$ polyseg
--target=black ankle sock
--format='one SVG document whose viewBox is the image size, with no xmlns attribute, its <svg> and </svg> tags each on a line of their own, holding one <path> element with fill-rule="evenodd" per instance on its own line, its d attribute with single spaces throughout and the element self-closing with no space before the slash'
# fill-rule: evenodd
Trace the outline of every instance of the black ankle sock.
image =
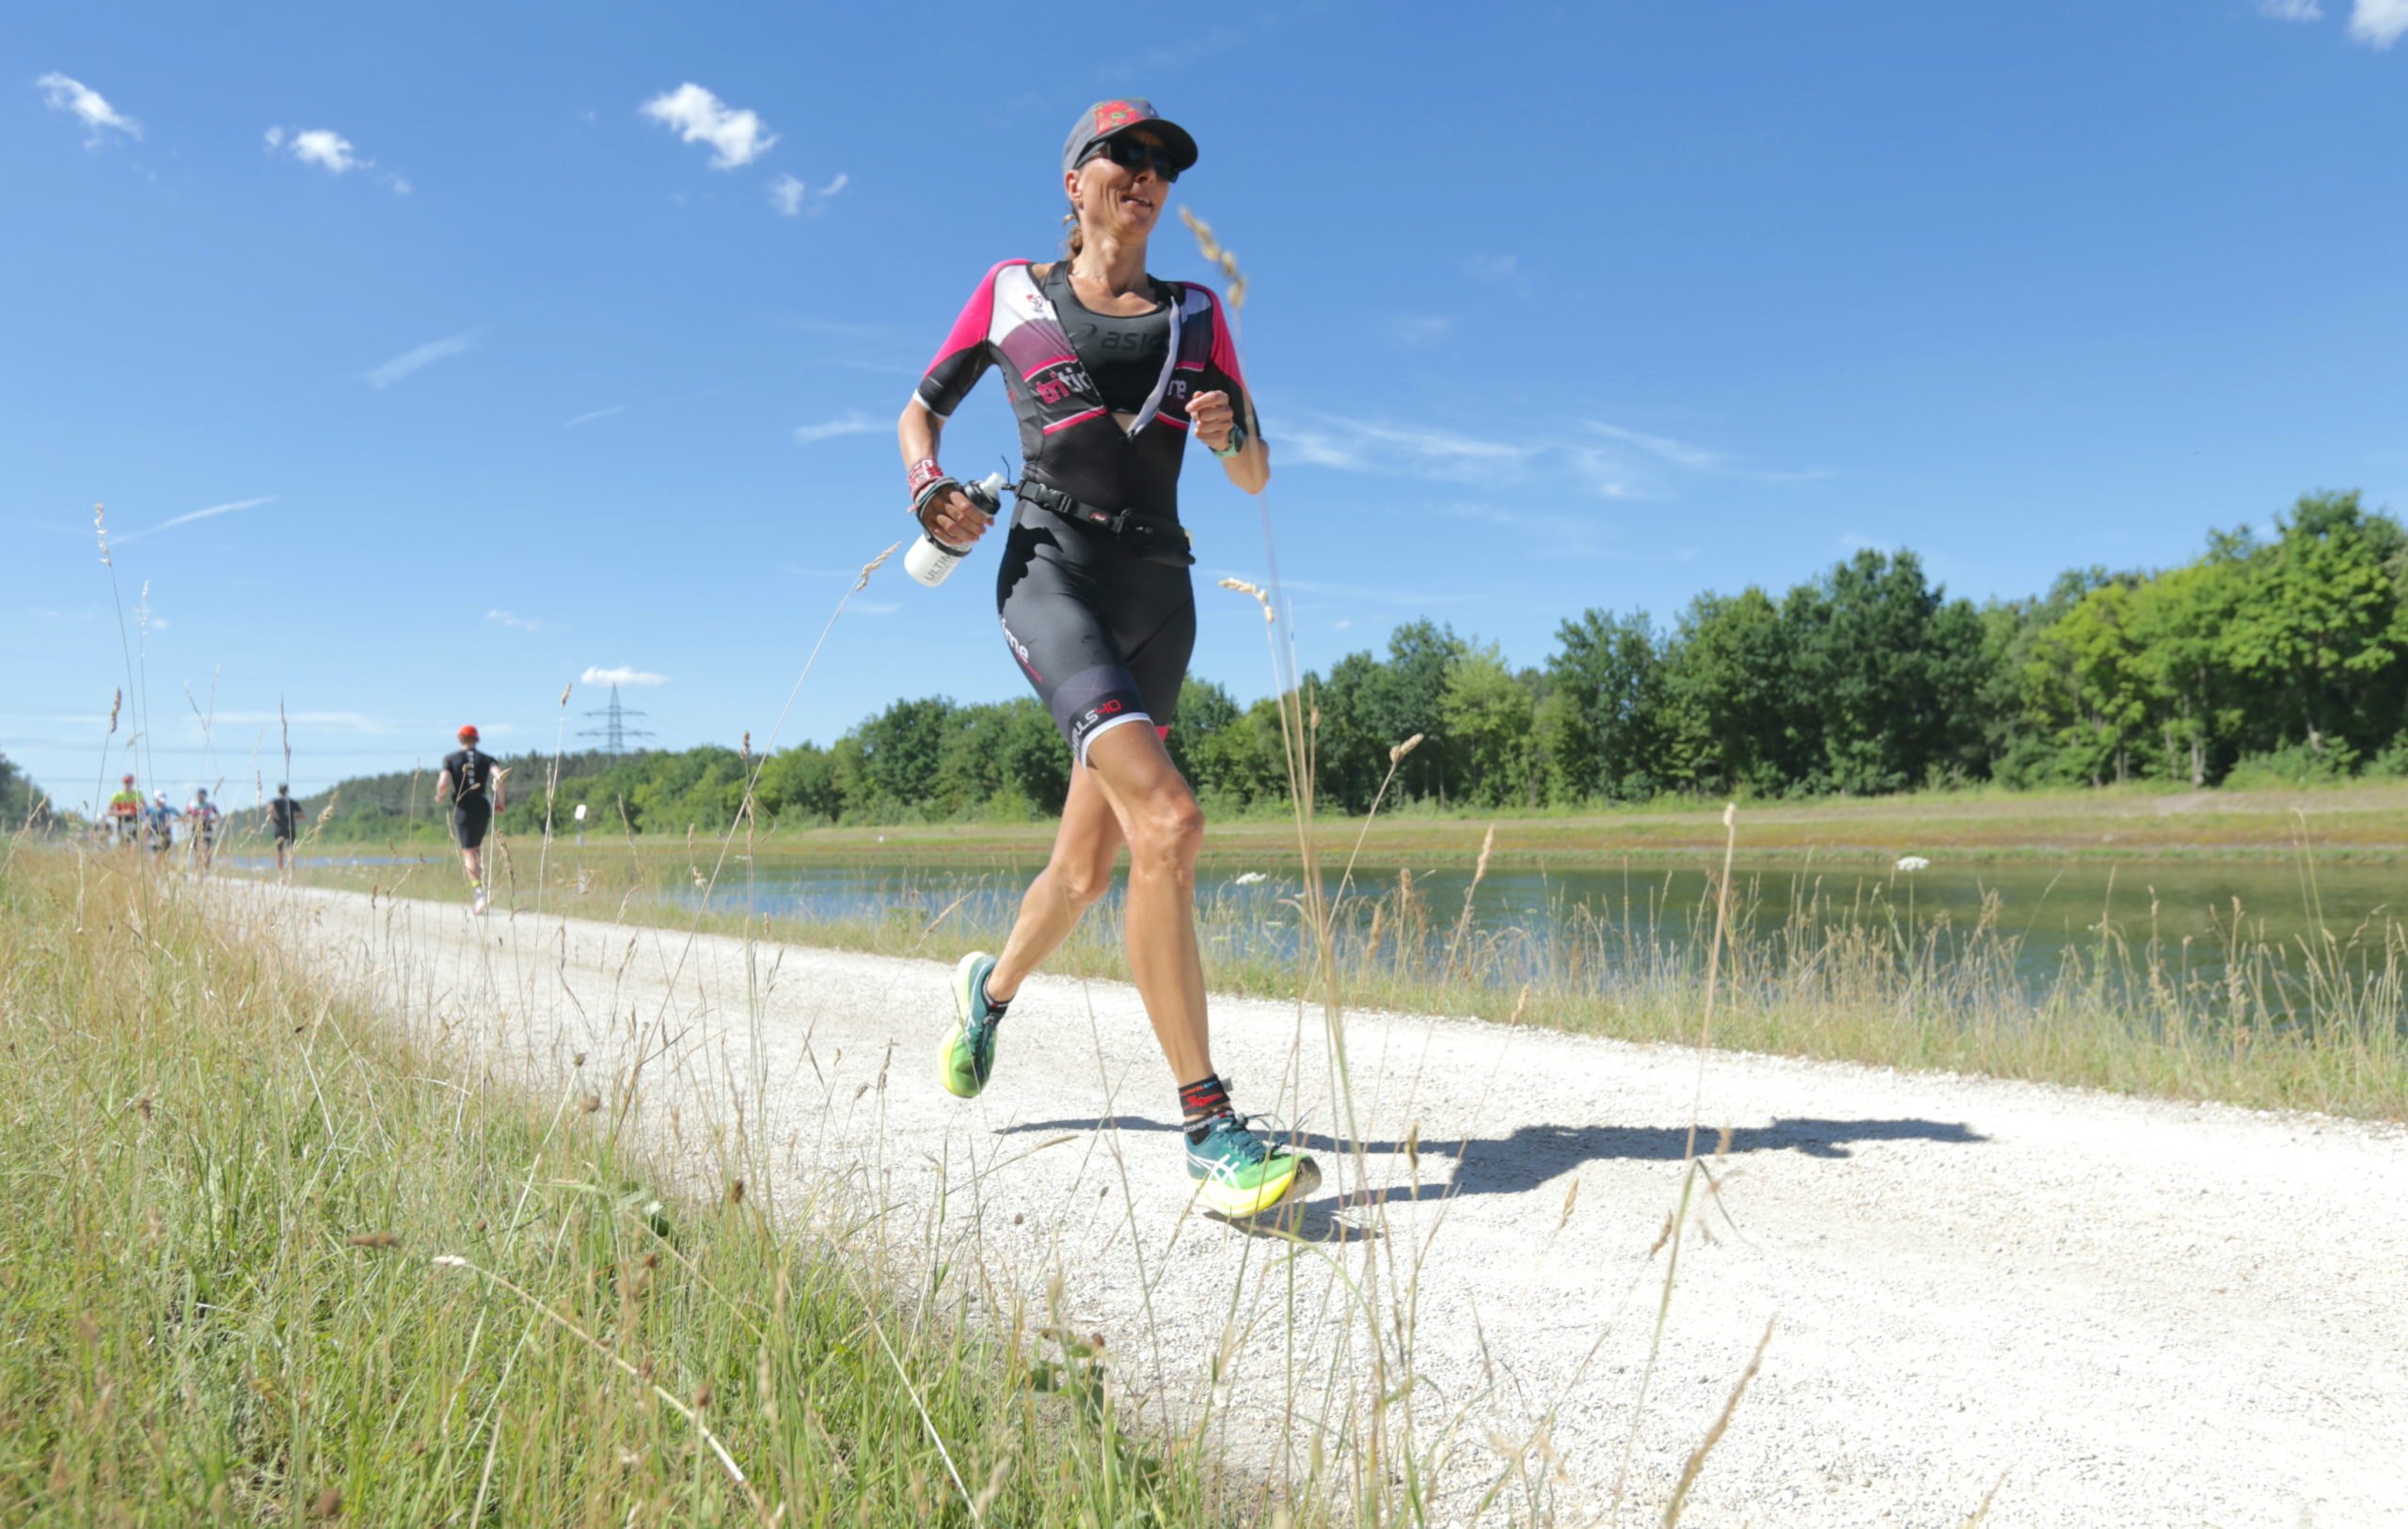
<svg viewBox="0 0 2408 1529">
<path fill-rule="evenodd" d="M 1006 1015 L 1011 1001 L 1006 1000 L 1000 1001 L 993 998 L 987 989 L 986 974 L 982 974 L 979 983 L 979 995 L 988 1006 L 990 1022 L 999 1022 Z"/>
<path fill-rule="evenodd" d="M 1209 1132 L 1212 1122 L 1216 1117 L 1232 1112 L 1225 1082 L 1214 1073 L 1196 1081 L 1180 1085 L 1179 1092 L 1183 1122 L 1182 1127 L 1192 1144 L 1200 1143 Z"/>
</svg>

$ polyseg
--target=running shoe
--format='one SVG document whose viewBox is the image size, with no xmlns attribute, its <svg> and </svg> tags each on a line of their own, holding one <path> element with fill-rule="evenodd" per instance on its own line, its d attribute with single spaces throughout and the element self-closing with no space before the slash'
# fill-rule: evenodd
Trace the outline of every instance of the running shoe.
<svg viewBox="0 0 2408 1529">
<path fill-rule="evenodd" d="M 472 885 L 472 897 L 470 908 L 472 915 L 481 916 L 486 912 L 488 906 L 488 898 L 486 891 L 482 882 Z"/>
<path fill-rule="evenodd" d="M 1215 1116 L 1204 1140 L 1188 1143 L 1186 1158 L 1189 1175 L 1198 1184 L 1198 1194 L 1207 1207 L 1233 1220 L 1259 1215 L 1290 1200 L 1300 1201 L 1320 1186 L 1321 1174 L 1313 1159 L 1271 1145 L 1234 1113 Z"/>
<path fill-rule="evenodd" d="M 958 1097 L 976 1097 L 990 1077 L 994 1064 L 998 1025 L 984 995 L 984 979 L 996 964 L 996 957 L 983 952 L 972 952 L 958 964 L 952 983 L 958 1023 L 941 1049 L 941 1078 L 945 1090 Z"/>
</svg>

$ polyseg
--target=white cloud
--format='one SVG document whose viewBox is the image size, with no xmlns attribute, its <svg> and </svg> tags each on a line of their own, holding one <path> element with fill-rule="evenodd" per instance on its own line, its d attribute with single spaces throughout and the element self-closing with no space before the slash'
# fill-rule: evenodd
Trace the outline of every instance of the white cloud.
<svg viewBox="0 0 2408 1529">
<path fill-rule="evenodd" d="M 333 175 L 341 176 L 354 171 L 376 172 L 371 178 L 385 184 L 397 195 L 408 196 L 414 189 L 410 181 L 397 172 L 376 171 L 376 162 L 359 155 L 354 144 L 334 131 L 325 129 L 292 130 L 274 125 L 263 132 L 263 139 L 270 152 L 282 151 L 301 163 L 322 168 Z"/>
<path fill-rule="evenodd" d="M 841 418 L 796 428 L 794 437 L 801 445 L 841 436 L 873 433 L 882 428 L 881 421 L 855 410 Z"/>
<path fill-rule="evenodd" d="M 1822 470 L 1771 471 L 1745 467 L 1724 454 L 1675 439 L 1591 421 L 1573 433 L 1539 434 L 1520 439 L 1487 439 L 1444 429 L 1315 415 L 1280 431 L 1276 449 L 1282 459 L 1340 470 L 1485 487 L 1567 479 L 1608 499 L 1661 497 L 1668 470 L 1759 482 L 1786 482 L 1824 477 Z"/>
<path fill-rule="evenodd" d="M 687 143 L 707 143 L 714 150 L 713 168 L 731 169 L 752 163 L 777 142 L 778 134 L 768 131 L 757 114 L 750 109 L 731 110 L 714 93 L 689 81 L 642 104 L 641 113 L 673 129 Z"/>
<path fill-rule="evenodd" d="M 805 182 L 790 174 L 782 173 L 768 182 L 768 197 L 772 208 L 782 215 L 791 218 L 805 214 L 816 216 L 825 210 L 828 200 L 839 194 L 849 182 L 849 174 L 840 173 L 826 186 L 813 190 Z"/>
<path fill-rule="evenodd" d="M 2260 13 L 2273 19 L 2294 22 L 2310 22 L 2321 19 L 2322 11 L 2317 0 L 2258 0 L 2258 9 Z"/>
<path fill-rule="evenodd" d="M 138 141 L 142 135 L 139 123 L 116 110 L 99 93 L 69 76 L 54 71 L 41 76 L 36 83 L 50 109 L 67 112 L 77 118 L 90 132 L 87 146 L 97 146 L 104 142 L 109 132 L 116 131 Z"/>
<path fill-rule="evenodd" d="M 623 665 L 607 670 L 599 667 L 589 667 L 580 677 L 578 684 L 593 686 L 613 685 L 638 686 L 661 686 L 670 682 L 666 676 L 637 670 L 630 666 Z"/>
<path fill-rule="evenodd" d="M 113 544 L 122 545 L 184 524 L 273 502 L 278 497 L 268 496 L 213 506 L 176 516 L 158 525 L 113 538 Z"/>
<path fill-rule="evenodd" d="M 617 405 L 591 411 L 573 418 L 566 421 L 563 428 L 576 428 L 601 418 L 626 412 L 628 405 Z"/>
<path fill-rule="evenodd" d="M 1602 435 L 1634 446 L 1669 463 L 1699 471 L 1711 471 L 1722 466 L 1722 459 L 1717 453 L 1667 437 L 1652 435 L 1620 427 L 1593 422 L 1587 427 Z"/>
<path fill-rule="evenodd" d="M 321 129 L 297 132 L 290 139 L 290 151 L 294 158 L 305 164 L 316 165 L 333 174 L 340 175 L 360 166 L 363 163 L 356 155 L 354 144 L 334 132 Z"/>
<path fill-rule="evenodd" d="M 481 340 L 478 332 L 468 332 L 421 345 L 392 358 L 363 374 L 370 386 L 381 389 L 405 378 L 433 362 L 474 349 Z"/>
<path fill-rule="evenodd" d="M 520 616 L 507 610 L 496 607 L 488 610 L 486 619 L 511 628 L 529 631 L 560 630 L 559 623 L 547 622 L 535 618 Z"/>
<path fill-rule="evenodd" d="M 2355 0 L 2349 28 L 2353 37 L 2378 49 L 2385 49 L 2408 32 L 2408 0 Z"/>
</svg>

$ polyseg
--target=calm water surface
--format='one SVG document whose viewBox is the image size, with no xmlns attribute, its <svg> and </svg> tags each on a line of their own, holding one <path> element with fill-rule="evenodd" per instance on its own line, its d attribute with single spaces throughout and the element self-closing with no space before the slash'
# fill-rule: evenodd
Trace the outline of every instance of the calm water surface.
<svg viewBox="0 0 2408 1529">
<path fill-rule="evenodd" d="M 1860 861 L 1825 866 L 1740 863 L 1735 887 L 1746 926 L 1764 934 L 1796 918 L 1876 922 L 1922 939 L 1960 940 L 1984 921 L 2015 941 L 2017 969 L 2037 981 L 2054 976 L 2068 949 L 2096 950 L 2104 929 L 2144 952 L 2153 939 L 2167 963 L 2201 973 L 2219 968 L 2231 940 L 2284 945 L 2358 941 L 2380 954 L 2403 883 L 2402 868 L 2354 860 L 2319 863 L 2189 858 L 2113 862 L 1964 861 L 1906 873 Z M 1470 927 L 1475 933 L 1543 944 L 1573 931 L 1617 939 L 1682 943 L 1703 938 L 1713 927 L 1707 865 L 1634 864 L 1625 869 L 1493 870 L 1475 887 L 1468 868 L 1357 867 L 1343 904 L 1362 929 L 1374 903 L 1385 899 L 1393 919 L 1402 869 L 1438 931 L 1452 930 L 1470 892 Z M 1006 924 L 1035 866 L 839 863 L 765 854 L 747 864 L 730 863 L 713 889 L 673 884 L 657 894 L 683 906 L 807 921 L 908 920 L 923 926 L 940 917 L 981 933 Z M 1217 865 L 1198 871 L 1198 891 L 1211 934 L 1253 954 L 1293 954 L 1302 874 L 1294 864 L 1266 864 L 1257 871 Z M 1114 917 L 1125 870 L 1102 913 Z M 1333 869 L 1323 879 L 1334 895 L 1339 877 Z"/>
</svg>

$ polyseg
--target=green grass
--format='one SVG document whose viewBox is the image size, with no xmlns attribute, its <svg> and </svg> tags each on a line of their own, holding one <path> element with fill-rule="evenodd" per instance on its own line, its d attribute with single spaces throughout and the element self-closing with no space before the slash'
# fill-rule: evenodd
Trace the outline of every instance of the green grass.
<svg viewBox="0 0 2408 1529">
<path fill-rule="evenodd" d="M 903 1299 L 848 1228 L 868 1219 L 840 1201 L 768 1206 L 727 1179 L 685 1195 L 631 1143 L 610 1140 L 578 1091 L 537 1102 L 474 1087 L 305 977 L 271 942 L 229 927 L 178 879 L 135 873 L 126 858 L 19 850 L 0 861 L 0 1159 L 16 1208 L 0 1236 L 0 1516 L 10 1524 L 298 1524 L 332 1516 L 373 1524 L 971 1523 L 1090 1525 L 1210 1522 L 1227 1516 L 1208 1458 L 1188 1440 L 1149 1452 L 1120 1430 L 1091 1354 L 1040 1337 L 1041 1313 L 973 1328 L 944 1301 Z"/>
</svg>

